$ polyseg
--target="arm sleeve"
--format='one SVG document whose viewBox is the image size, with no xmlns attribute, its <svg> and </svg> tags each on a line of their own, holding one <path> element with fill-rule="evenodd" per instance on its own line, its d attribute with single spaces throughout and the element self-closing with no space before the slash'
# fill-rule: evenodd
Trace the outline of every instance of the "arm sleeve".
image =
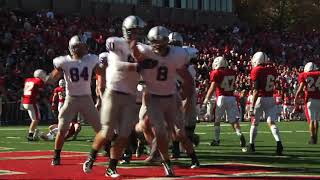
<svg viewBox="0 0 320 180">
<path fill-rule="evenodd" d="M 115 51 L 115 46 L 114 39 L 112 38 L 108 38 L 106 41 L 106 50 L 107 52 L 111 51 Z"/>
<path fill-rule="evenodd" d="M 210 81 L 213 82 L 217 82 L 218 80 L 217 71 L 211 71 L 210 76 Z"/>
<path fill-rule="evenodd" d="M 256 81 L 257 79 L 257 71 L 254 69 L 252 69 L 250 75 L 251 82 L 252 81 Z"/>
<path fill-rule="evenodd" d="M 177 62 L 177 69 L 180 69 L 184 67 L 185 66 L 187 66 L 188 62 L 188 55 L 187 53 L 184 49 L 180 48 L 182 49 L 178 49 L 179 55 L 179 57 L 176 62 Z"/>
<path fill-rule="evenodd" d="M 113 66 L 117 69 L 115 70 L 123 71 L 127 70 L 133 66 L 136 66 L 136 63 L 127 62 L 117 61 L 112 63 L 115 65 Z"/>
<path fill-rule="evenodd" d="M 298 81 L 300 83 L 298 84 L 303 83 L 305 82 L 304 73 L 300 73 L 298 77 Z"/>
<path fill-rule="evenodd" d="M 250 74 L 250 77 L 252 85 L 253 90 L 254 89 L 258 89 L 258 77 L 257 79 L 258 75 L 256 74 L 258 74 L 256 70 L 254 69 L 253 68 Z"/>
</svg>

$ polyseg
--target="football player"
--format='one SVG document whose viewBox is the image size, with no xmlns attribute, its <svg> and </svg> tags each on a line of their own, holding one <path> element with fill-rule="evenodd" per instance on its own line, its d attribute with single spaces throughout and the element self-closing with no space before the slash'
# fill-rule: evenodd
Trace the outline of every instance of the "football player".
<svg viewBox="0 0 320 180">
<path fill-rule="evenodd" d="M 190 141 L 197 145 L 199 144 L 199 138 L 194 132 L 196 125 L 196 119 L 197 115 L 196 106 L 196 98 L 195 81 L 196 71 L 192 63 L 195 62 L 198 55 L 198 51 L 196 48 L 192 48 L 184 45 L 183 49 L 187 52 L 188 56 L 188 62 L 186 65 L 190 74 L 193 79 L 193 93 L 190 100 L 181 101 L 184 95 L 180 94 L 182 79 L 177 75 L 178 91 L 178 95 L 177 99 L 178 111 L 177 121 L 174 126 L 184 126 L 176 128 L 180 130 L 183 129 L 181 133 L 180 132 L 181 137 L 176 137 L 179 139 L 183 139 L 182 143 L 184 143 L 183 146 L 187 148 L 187 152 L 192 153 L 194 148 L 189 144 Z M 173 32 L 169 34 L 169 44 L 172 46 L 182 47 L 183 43 L 183 39 L 181 35 L 177 32 Z M 173 157 L 177 159 L 180 155 L 179 142 L 177 141 L 173 141 Z M 199 166 L 199 162 L 195 162 L 192 167 L 194 168 Z M 184 135 L 190 139 L 188 140 L 184 139 Z"/>
<path fill-rule="evenodd" d="M 174 124 L 177 118 L 176 87 L 176 78 L 178 74 L 182 78 L 183 82 L 182 86 L 187 100 L 190 100 L 193 89 L 192 86 L 193 80 L 190 74 L 189 74 L 186 66 L 188 59 L 187 53 L 183 48 L 174 46 L 175 47 L 170 47 L 168 43 L 169 41 L 169 30 L 162 26 L 157 26 L 150 29 L 147 36 L 150 43 L 150 45 L 145 45 L 139 44 L 135 54 L 138 59 L 142 56 L 146 59 L 150 59 L 157 60 L 159 63 L 156 68 L 147 70 L 140 72 L 146 84 L 146 94 L 140 110 L 140 119 L 142 120 L 148 118 L 150 121 L 158 148 L 163 158 L 163 165 L 166 176 L 174 176 L 174 174 L 168 152 L 168 135 L 175 132 L 177 137 L 183 137 L 183 129 L 174 129 Z M 194 152 L 189 151 L 188 154 L 194 161 L 191 163 L 196 163 L 196 156 Z M 183 128 L 185 126 L 178 126 Z"/>
<path fill-rule="evenodd" d="M 223 116 L 225 115 L 227 121 L 230 123 L 236 134 L 240 139 L 240 146 L 245 148 L 246 142 L 244 136 L 241 131 L 239 121 L 239 110 L 236 99 L 234 95 L 235 89 L 235 81 L 238 74 L 233 70 L 228 68 L 228 64 L 224 57 L 219 56 L 214 59 L 212 66 L 213 70 L 210 75 L 211 84 L 203 104 L 207 104 L 212 95 L 215 90 L 216 94 L 216 100 L 215 115 L 214 130 L 215 138 L 211 144 L 212 145 L 217 147 L 220 143 L 220 122 Z"/>
<path fill-rule="evenodd" d="M 133 59 L 130 47 L 137 39 L 145 25 L 144 21 L 140 18 L 136 16 L 130 16 L 125 18 L 122 25 L 123 37 L 109 37 L 106 41 L 106 49 L 108 50 L 108 54 L 107 58 L 108 60 L 106 72 L 106 89 L 102 99 L 101 116 L 102 129 L 96 136 L 92 145 L 92 148 L 87 160 L 83 163 L 83 171 L 87 173 L 91 172 L 97 153 L 106 141 L 111 141 L 114 134 L 115 129 L 117 133 L 117 136 L 113 145 L 110 151 L 110 159 L 109 166 L 106 170 L 105 176 L 116 178 L 120 176 L 116 169 L 118 162 L 121 158 L 123 150 L 127 145 L 128 138 L 137 120 L 134 118 L 137 113 L 136 104 L 136 88 L 140 78 L 138 73 L 144 69 L 153 68 L 156 66 L 156 61 L 150 60 L 149 63 L 145 61 L 137 62 Z"/>
<path fill-rule="evenodd" d="M 24 83 L 23 95 L 22 102 L 23 108 L 28 111 L 29 116 L 31 120 L 31 122 L 29 128 L 29 132 L 27 137 L 28 141 L 31 141 L 38 140 L 38 132 L 40 132 L 36 129 L 38 124 L 40 120 L 40 113 L 39 108 L 37 103 L 37 99 L 40 91 L 42 91 L 44 86 L 44 82 L 46 77 L 46 73 L 44 70 L 38 69 L 34 71 L 33 78 L 27 78 Z"/>
<path fill-rule="evenodd" d="M 65 83 L 64 79 L 60 79 L 62 80 L 59 80 L 58 87 L 55 88 L 53 92 L 52 100 L 51 104 L 51 108 L 56 117 L 57 117 L 57 115 L 61 108 L 64 103 L 66 94 L 65 93 Z M 58 107 L 56 104 L 58 101 Z"/>
<path fill-rule="evenodd" d="M 278 123 L 279 122 L 281 121 L 281 117 L 282 111 L 283 107 L 282 109 L 283 97 L 281 96 L 283 96 L 281 91 L 279 90 L 277 90 L 273 96 L 274 96 L 277 108 Z"/>
<path fill-rule="evenodd" d="M 253 69 L 252 68 L 250 76 L 252 83 L 253 87 L 252 102 L 250 109 L 250 114 L 252 117 L 250 132 L 250 143 L 248 148 L 248 152 L 255 152 L 255 145 L 254 143 L 257 135 L 258 127 L 260 121 L 264 114 L 267 121 L 268 125 L 277 144 L 276 153 L 278 155 L 282 155 L 283 150 L 283 146 L 281 140 L 279 130 L 276 125 L 277 115 L 277 107 L 273 96 L 275 88 L 275 81 L 277 78 L 277 73 L 274 67 L 267 66 L 269 60 L 266 54 L 262 52 L 256 52 L 253 56 L 251 60 L 252 65 Z"/>
<path fill-rule="evenodd" d="M 306 116 L 309 121 L 309 123 L 310 139 L 309 144 L 317 144 L 318 132 L 318 122 L 320 119 L 320 72 L 317 67 L 313 62 L 309 62 L 305 65 L 304 70 L 304 72 L 300 73 L 298 81 L 299 81 L 299 87 L 296 93 L 294 102 L 296 107 L 298 106 L 298 100 L 300 94 L 301 96 L 304 90 L 305 95 L 306 113 L 305 111 Z"/>
<path fill-rule="evenodd" d="M 94 105 L 91 94 L 91 77 L 94 71 L 97 74 L 101 73 L 102 69 L 99 64 L 99 60 L 98 56 L 88 53 L 87 45 L 83 42 L 79 36 L 73 36 L 69 41 L 69 47 L 70 55 L 62 56 L 58 57 L 53 60 L 54 68 L 50 75 L 46 78 L 46 83 L 53 83 L 61 77 L 61 75 L 64 75 L 64 79 L 66 83 L 66 96 L 64 104 L 60 110 L 58 117 L 58 132 L 55 140 L 54 155 L 51 165 L 60 165 L 60 156 L 64 141 L 65 136 L 68 131 L 70 123 L 75 115 L 75 114 L 80 112 L 93 128 L 96 133 L 101 129 L 100 118 L 97 110 Z"/>
<path fill-rule="evenodd" d="M 81 130 L 81 126 L 79 122 L 72 120 L 74 121 L 70 122 L 68 131 L 67 132 L 65 135 L 64 139 L 66 140 L 72 137 L 72 140 L 75 140 L 78 134 Z M 48 141 L 49 140 L 54 140 L 58 132 L 58 124 L 53 124 L 48 127 L 49 131 L 47 134 L 46 134 L 42 132 L 39 134 L 41 134 L 40 137 L 44 140 Z"/>
<path fill-rule="evenodd" d="M 291 98 L 289 94 L 289 92 L 285 92 L 287 93 L 284 93 L 283 109 L 283 112 L 284 120 L 287 121 L 291 120 L 292 116 L 292 110 L 293 110 L 292 106 L 292 102 Z"/>
</svg>

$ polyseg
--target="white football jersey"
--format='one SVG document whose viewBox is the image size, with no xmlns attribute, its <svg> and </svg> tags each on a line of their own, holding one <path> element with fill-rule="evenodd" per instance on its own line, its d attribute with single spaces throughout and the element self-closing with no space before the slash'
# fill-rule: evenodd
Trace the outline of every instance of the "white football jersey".
<svg viewBox="0 0 320 180">
<path fill-rule="evenodd" d="M 138 47 L 141 52 L 149 59 L 158 60 L 158 66 L 152 69 L 146 69 L 141 72 L 143 78 L 146 83 L 147 89 L 151 94 L 160 95 L 170 95 L 176 93 L 176 85 L 177 69 L 181 68 L 187 64 L 188 57 L 186 52 L 183 48 L 179 47 L 170 47 L 169 53 L 165 57 L 155 54 L 152 50 L 151 46 L 139 44 Z"/>
<path fill-rule="evenodd" d="M 128 42 L 124 38 L 116 37 L 109 37 L 106 42 L 107 49 L 109 50 L 107 58 L 108 60 L 108 66 L 106 71 L 106 75 L 107 89 L 112 89 L 110 90 L 118 91 L 131 94 L 136 94 L 136 88 L 140 77 L 138 73 L 134 71 L 129 71 L 124 68 L 122 68 L 134 62 L 134 60 L 131 55 L 131 51 Z"/>
<path fill-rule="evenodd" d="M 62 69 L 64 73 L 64 77 L 66 84 L 66 95 L 74 96 L 91 95 L 91 82 L 92 74 L 93 70 L 99 62 L 98 56 L 97 56 L 93 54 L 88 54 L 84 56 L 79 60 L 76 60 L 72 59 L 72 57 L 68 55 L 66 56 L 61 56 L 54 59 L 53 62 L 55 68 Z"/>
<path fill-rule="evenodd" d="M 199 53 L 198 49 L 191 47 L 187 46 L 183 46 L 183 47 L 186 51 L 188 55 L 188 63 L 190 63 L 190 60 L 194 58 L 197 58 L 198 57 L 198 53 Z M 189 65 L 188 68 L 188 70 L 193 79 L 195 80 L 196 75 L 196 71 L 194 65 Z"/>
</svg>

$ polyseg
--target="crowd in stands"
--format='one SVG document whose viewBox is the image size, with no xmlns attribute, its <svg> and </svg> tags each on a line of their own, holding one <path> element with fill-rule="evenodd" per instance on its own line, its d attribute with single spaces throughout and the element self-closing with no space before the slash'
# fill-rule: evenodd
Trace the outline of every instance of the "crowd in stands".
<svg viewBox="0 0 320 180">
<path fill-rule="evenodd" d="M 121 36 L 121 28 L 122 18 L 116 17 L 83 17 L 74 15 L 70 16 L 66 16 L 46 10 L 35 12 L 29 12 L 14 10 L 0 9 L 0 77 L 6 79 L 6 87 L 9 101 L 17 101 L 20 99 L 24 78 L 31 76 L 34 70 L 40 68 L 50 72 L 52 69 L 52 60 L 54 57 L 68 53 L 67 47 L 69 38 L 73 35 L 78 34 L 86 41 L 89 46 L 91 52 L 98 54 L 105 50 L 105 39 L 110 36 Z M 250 88 L 249 76 L 251 68 L 250 57 L 255 51 L 262 50 L 269 56 L 273 66 L 276 68 L 280 75 L 278 81 L 278 87 L 291 94 L 297 86 L 297 77 L 303 66 L 306 62 L 311 61 L 319 64 L 320 58 L 320 31 L 304 32 L 280 32 L 264 29 L 256 29 L 254 30 L 237 25 L 231 27 L 215 28 L 211 28 L 205 25 L 201 26 L 194 26 L 182 24 L 163 24 L 169 29 L 183 34 L 185 45 L 196 47 L 199 51 L 199 55 L 198 60 L 195 65 L 198 73 L 197 78 L 197 83 L 199 98 L 199 103 L 204 95 L 209 82 L 209 74 L 213 60 L 217 56 L 224 55 L 228 61 L 230 66 L 239 72 L 237 80 L 237 89 L 240 91 Z M 148 24 L 149 29 L 158 22 L 149 21 Z"/>
</svg>

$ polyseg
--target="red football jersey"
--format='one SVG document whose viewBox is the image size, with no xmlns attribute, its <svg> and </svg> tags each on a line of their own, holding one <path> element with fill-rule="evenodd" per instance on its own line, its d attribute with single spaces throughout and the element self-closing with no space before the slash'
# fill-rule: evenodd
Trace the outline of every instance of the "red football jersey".
<svg viewBox="0 0 320 180">
<path fill-rule="evenodd" d="M 253 85 L 256 80 L 258 82 L 258 86 L 257 88 L 259 97 L 272 97 L 274 92 L 275 85 L 275 81 L 277 77 L 277 73 L 274 67 L 270 67 L 258 66 L 254 68 L 253 68 L 250 75 L 251 80 Z"/>
<path fill-rule="evenodd" d="M 40 89 L 43 88 L 44 84 L 44 83 L 41 79 L 37 78 L 27 78 L 25 81 L 24 86 L 23 99 L 22 103 L 25 104 L 35 104 L 36 102 L 37 97 Z"/>
<path fill-rule="evenodd" d="M 236 77 L 237 76 L 236 71 L 235 71 L 231 69 L 216 69 L 218 70 L 213 70 L 210 74 L 210 78 L 211 82 L 215 82 L 216 84 L 216 96 L 234 96 L 235 85 Z"/>
<path fill-rule="evenodd" d="M 59 86 L 54 89 L 54 93 L 57 93 L 58 95 L 58 102 L 64 102 L 65 100 L 66 93 L 65 92 L 65 88 Z"/>
<path fill-rule="evenodd" d="M 304 83 L 306 87 L 305 90 L 305 95 L 306 101 L 308 98 L 319 99 L 320 99 L 320 71 L 316 71 L 312 72 L 303 72 L 299 74 L 299 79 L 298 77 L 299 84 L 302 83 Z"/>
</svg>

